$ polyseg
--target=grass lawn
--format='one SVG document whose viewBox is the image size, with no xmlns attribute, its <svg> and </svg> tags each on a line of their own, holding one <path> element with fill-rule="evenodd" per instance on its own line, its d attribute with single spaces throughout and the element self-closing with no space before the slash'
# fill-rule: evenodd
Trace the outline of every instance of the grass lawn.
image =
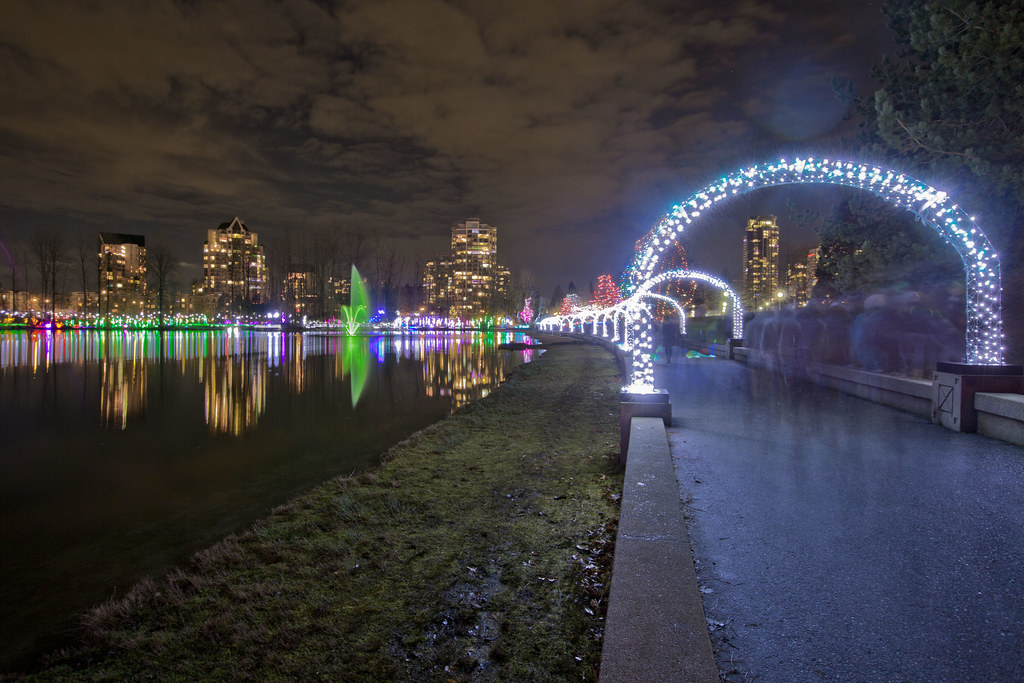
<svg viewBox="0 0 1024 683">
<path fill-rule="evenodd" d="M 124 598 L 100 606 L 85 616 L 82 644 L 51 656 L 37 678 L 68 680 L 156 680 L 533 681 L 596 680 L 623 474 L 617 465 L 619 392 L 622 382 L 612 355 L 599 347 L 553 339 L 544 355 L 519 369 L 498 390 L 388 450 L 376 471 L 328 482 L 280 508 L 248 530 L 194 556 L 190 564 L 159 578 L 141 582 Z"/>
</svg>

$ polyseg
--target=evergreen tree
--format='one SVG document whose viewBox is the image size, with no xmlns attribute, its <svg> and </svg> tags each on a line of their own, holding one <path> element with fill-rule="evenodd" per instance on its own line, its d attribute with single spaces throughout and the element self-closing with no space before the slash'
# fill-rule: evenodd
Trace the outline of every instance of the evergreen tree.
<svg viewBox="0 0 1024 683">
<path fill-rule="evenodd" d="M 620 290 L 611 275 L 605 274 L 599 276 L 596 290 L 593 294 L 591 300 L 594 305 L 600 308 L 608 308 L 618 303 L 622 298 Z"/>
<path fill-rule="evenodd" d="M 1017 297 L 1024 282 L 1024 249 L 1018 229 L 1024 219 L 1024 4 L 1019 0 L 891 0 L 884 6 L 901 52 L 893 59 L 885 59 L 874 73 L 881 87 L 869 98 L 859 99 L 857 109 L 862 119 L 862 140 L 871 155 L 943 187 L 976 219 L 999 253 L 1003 272 L 1003 317 L 1008 344 L 1007 361 L 1020 362 L 1024 357 L 1024 307 Z"/>
<path fill-rule="evenodd" d="M 549 312 L 553 315 L 559 315 L 561 311 L 562 301 L 564 299 L 565 295 L 561 285 L 556 285 L 549 303 Z"/>
<path fill-rule="evenodd" d="M 1019 214 L 1024 198 L 1024 44 L 1024 4 L 1017 0 L 991 0 L 984 2 L 964 0 L 892 0 L 885 6 L 896 40 L 903 47 L 897 59 L 885 59 L 875 72 L 881 86 L 870 100 L 860 102 L 865 140 L 877 150 L 931 177 L 964 184 L 965 195 L 980 202 L 997 202 L 990 210 L 994 238 L 1011 236 L 999 230 L 1001 213 Z"/>
<path fill-rule="evenodd" d="M 884 6 L 899 51 L 876 67 L 874 75 L 880 87 L 868 96 L 854 99 L 863 156 L 913 175 L 948 192 L 978 223 L 999 253 L 1002 269 L 1004 330 L 1007 338 L 1006 362 L 1024 361 L 1024 303 L 1016 297 L 1024 285 L 1024 249 L 1019 228 L 1024 218 L 1024 78 L 1024 3 L 1020 0 L 889 0 Z M 936 246 L 935 255 L 908 248 L 905 218 L 846 202 L 828 219 L 812 216 L 823 239 L 816 296 L 831 286 L 848 287 L 856 277 L 866 281 L 855 287 L 863 291 L 869 282 L 900 286 L 885 275 L 901 252 L 906 272 L 934 281 L 944 279 L 951 249 Z M 929 273 L 925 263 L 942 263 L 937 273 Z M 839 84 L 837 91 L 850 91 L 849 84 Z M 799 212 L 806 221 L 810 212 Z M 875 257 L 885 255 L 888 264 Z"/>
<path fill-rule="evenodd" d="M 922 289 L 928 290 L 960 288 L 963 281 L 963 266 L 956 253 L 931 229 L 917 222 L 911 213 L 864 192 L 854 192 L 840 202 L 827 218 L 808 211 L 799 215 L 799 222 L 812 223 L 820 241 L 820 254 L 816 276 L 818 283 L 813 297 L 836 296 L 842 293 L 915 290 Z"/>
</svg>

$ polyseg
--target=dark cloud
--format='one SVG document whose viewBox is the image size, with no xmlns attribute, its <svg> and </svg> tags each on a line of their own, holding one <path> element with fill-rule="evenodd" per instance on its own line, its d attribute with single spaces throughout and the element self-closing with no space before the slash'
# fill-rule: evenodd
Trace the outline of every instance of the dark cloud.
<svg viewBox="0 0 1024 683">
<path fill-rule="evenodd" d="M 197 263 L 206 229 L 239 214 L 268 243 L 288 231 L 322 225 L 347 225 L 416 241 L 410 249 L 443 249 L 452 223 L 473 214 L 501 228 L 502 261 L 535 272 L 545 288 L 560 280 L 588 281 L 628 263 L 631 244 L 669 207 L 714 175 L 794 145 L 834 144 L 845 110 L 830 94 L 830 77 L 863 78 L 886 44 L 884 22 L 877 9 L 861 3 L 738 1 L 518 0 L 375 0 L 323 3 L 304 0 L 134 1 L 17 0 L 6 5 L 0 33 L 0 238 L 14 241 L 42 223 L 68 226 L 68 231 L 118 230 L 172 243 L 185 261 Z"/>
</svg>

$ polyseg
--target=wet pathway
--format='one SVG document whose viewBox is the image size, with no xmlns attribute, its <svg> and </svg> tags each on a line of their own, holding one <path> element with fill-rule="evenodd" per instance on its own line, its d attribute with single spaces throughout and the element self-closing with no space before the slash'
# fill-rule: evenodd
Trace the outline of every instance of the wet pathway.
<svg viewBox="0 0 1024 683">
<path fill-rule="evenodd" d="M 1022 681 L 1024 670 L 1024 449 L 995 440 L 950 432 L 917 417 L 823 389 L 792 384 L 734 362 L 677 358 L 672 365 L 656 367 L 656 385 L 670 389 L 674 420 L 669 436 L 687 514 L 704 604 L 722 672 L 729 681 Z"/>
</svg>

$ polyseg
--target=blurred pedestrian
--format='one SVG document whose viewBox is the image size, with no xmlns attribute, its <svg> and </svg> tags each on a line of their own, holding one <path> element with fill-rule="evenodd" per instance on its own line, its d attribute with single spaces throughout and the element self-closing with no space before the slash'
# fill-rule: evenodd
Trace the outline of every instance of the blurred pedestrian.
<svg viewBox="0 0 1024 683">
<path fill-rule="evenodd" d="M 679 321 L 674 315 L 669 315 L 664 320 L 662 324 L 662 341 L 664 346 L 665 352 L 664 358 L 666 363 L 671 362 L 672 352 L 673 348 L 678 342 Z"/>
</svg>

